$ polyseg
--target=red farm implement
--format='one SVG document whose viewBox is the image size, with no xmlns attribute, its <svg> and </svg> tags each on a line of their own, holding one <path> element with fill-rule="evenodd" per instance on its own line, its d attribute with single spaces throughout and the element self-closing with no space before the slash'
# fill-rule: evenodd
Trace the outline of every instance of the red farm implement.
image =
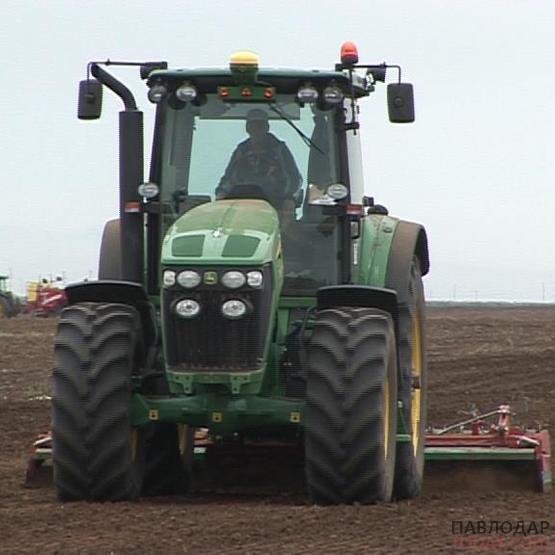
<svg viewBox="0 0 555 555">
<path fill-rule="evenodd" d="M 425 451 L 426 467 L 425 489 L 449 488 L 479 490 L 488 485 L 500 489 L 524 489 L 547 493 L 551 488 L 551 461 L 550 438 L 547 430 L 535 431 L 526 430 L 511 424 L 511 411 L 509 405 L 501 405 L 496 409 L 427 434 Z M 33 445 L 26 472 L 26 485 L 37 485 L 49 480 L 52 463 L 52 436 L 50 432 L 38 436 Z M 195 458 L 202 460 L 213 443 L 206 429 L 198 429 L 195 435 Z"/>
<path fill-rule="evenodd" d="M 443 487 L 453 484 L 456 489 L 480 490 L 489 485 L 501 489 L 532 489 L 545 493 L 551 490 L 551 459 L 550 438 L 547 430 L 532 431 L 523 429 L 511 423 L 512 414 L 509 405 L 501 405 L 496 409 L 434 431 L 426 436 L 425 458 L 427 471 L 426 476 L 428 485 Z"/>
<path fill-rule="evenodd" d="M 57 281 L 53 283 L 47 280 L 40 282 L 32 282 L 28 285 L 27 296 L 26 312 L 35 316 L 46 317 L 59 315 L 60 311 L 67 305 L 67 297 L 61 283 Z"/>
</svg>

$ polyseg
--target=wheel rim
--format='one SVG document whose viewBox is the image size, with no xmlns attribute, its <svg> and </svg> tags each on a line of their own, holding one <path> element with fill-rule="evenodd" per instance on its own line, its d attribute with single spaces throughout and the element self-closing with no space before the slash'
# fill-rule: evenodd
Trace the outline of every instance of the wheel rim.
<svg viewBox="0 0 555 555">
<path fill-rule="evenodd" d="M 412 433 L 413 449 L 416 456 L 420 442 L 421 405 L 421 392 L 422 360 L 422 356 L 420 315 L 417 310 L 412 322 L 412 361 L 411 359 L 412 385 Z"/>
</svg>

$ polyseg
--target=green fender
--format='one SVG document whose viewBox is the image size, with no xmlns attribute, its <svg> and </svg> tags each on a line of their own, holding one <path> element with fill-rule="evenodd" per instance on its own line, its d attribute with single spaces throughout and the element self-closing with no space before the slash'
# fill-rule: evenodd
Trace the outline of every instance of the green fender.
<svg viewBox="0 0 555 555">
<path fill-rule="evenodd" d="M 398 299 L 399 303 L 404 303 L 408 301 L 408 285 L 410 277 L 410 269 L 414 255 L 418 258 L 422 275 L 426 275 L 429 271 L 429 258 L 427 236 L 424 227 L 419 224 L 405 221 L 399 221 L 396 227 L 391 247 L 386 274 L 385 287 L 392 289 L 397 291 Z"/>
<path fill-rule="evenodd" d="M 429 271 L 429 259 L 426 231 L 420 224 L 403 221 L 389 216 L 372 214 L 363 219 L 362 224 L 360 243 L 358 247 L 359 252 L 355 253 L 358 269 L 356 282 L 362 285 L 387 288 L 397 292 L 399 303 L 405 302 L 410 274 L 410 268 L 414 254 L 418 257 L 423 276 Z"/>
</svg>

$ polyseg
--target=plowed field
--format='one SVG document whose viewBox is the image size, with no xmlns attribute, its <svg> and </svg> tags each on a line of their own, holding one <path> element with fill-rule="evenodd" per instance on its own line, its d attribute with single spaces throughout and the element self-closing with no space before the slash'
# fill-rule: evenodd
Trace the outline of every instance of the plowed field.
<svg viewBox="0 0 555 555">
<path fill-rule="evenodd" d="M 484 483 L 484 491 L 462 491 L 454 485 L 448 489 L 428 490 L 417 500 L 378 506 L 315 507 L 305 503 L 302 486 L 302 475 L 273 481 L 281 469 L 270 469 L 268 486 L 222 489 L 193 496 L 144 499 L 136 503 L 98 504 L 56 502 L 53 487 L 23 488 L 23 479 L 28 449 L 36 433 L 49 429 L 49 378 L 53 362 L 53 343 L 57 321 L 24 317 L 0 321 L 0 553 L 100 553 L 104 554 L 243 553 L 456 553 L 555 552 L 555 494 L 542 495 L 532 492 L 490 491 Z M 520 424 L 536 427 L 555 425 L 555 307 L 525 308 L 436 308 L 428 310 L 429 396 L 429 423 L 438 426 L 460 419 L 475 408 L 488 410 L 502 403 L 511 403 Z M 453 522 L 503 523 L 505 533 L 522 521 L 529 532 L 543 521 L 550 525 L 545 534 L 495 534 L 495 524 L 490 534 L 453 534 Z"/>
</svg>

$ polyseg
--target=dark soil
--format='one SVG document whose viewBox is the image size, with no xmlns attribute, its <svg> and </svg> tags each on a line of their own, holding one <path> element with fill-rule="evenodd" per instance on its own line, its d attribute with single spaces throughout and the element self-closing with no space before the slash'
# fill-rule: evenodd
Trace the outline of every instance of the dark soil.
<svg viewBox="0 0 555 555">
<path fill-rule="evenodd" d="M 24 316 L 0 321 L 0 417 L 2 453 L 0 457 L 0 553 L 98 553 L 102 554 L 245 553 L 454 553 L 555 552 L 555 494 L 542 495 L 531 491 L 516 492 L 488 487 L 493 483 L 481 483 L 477 491 L 467 491 L 456 484 L 438 489 L 429 488 L 418 500 L 375 506 L 316 507 L 306 504 L 298 479 L 280 480 L 280 489 L 265 487 L 200 493 L 192 497 L 152 498 L 133 503 L 58 503 L 52 487 L 24 488 L 23 481 L 30 445 L 38 432 L 49 430 L 49 379 L 53 362 L 53 343 L 57 321 Z M 429 423 L 437 427 L 463 418 L 475 408 L 487 410 L 507 402 L 516 410 L 518 423 L 532 427 L 555 425 L 555 308 L 435 308 L 428 311 L 429 395 Z M 452 521 L 491 521 L 532 524 L 547 521 L 550 527 L 545 535 L 452 535 Z"/>
</svg>

